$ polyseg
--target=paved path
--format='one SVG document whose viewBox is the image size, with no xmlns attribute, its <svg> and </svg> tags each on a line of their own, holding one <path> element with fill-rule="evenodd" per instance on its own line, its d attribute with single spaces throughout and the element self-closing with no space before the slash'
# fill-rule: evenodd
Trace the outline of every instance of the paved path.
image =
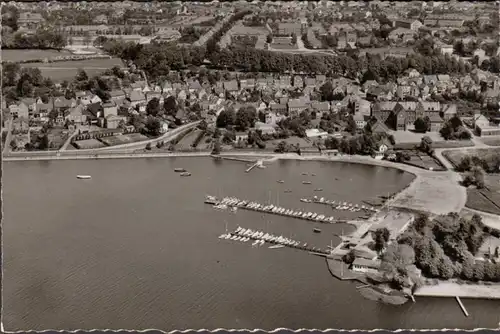
<svg viewBox="0 0 500 334">
<path fill-rule="evenodd" d="M 10 147 L 10 143 L 12 135 L 12 119 L 8 119 L 10 120 L 7 120 L 8 124 L 7 129 L 7 134 L 4 146 L 2 153 L 5 154 L 9 153 L 11 149 Z"/>
<path fill-rule="evenodd" d="M 63 145 L 59 150 L 60 151 L 66 151 L 67 148 L 71 142 L 71 139 L 77 135 L 78 133 L 78 132 L 76 129 L 68 138 Z"/>
</svg>

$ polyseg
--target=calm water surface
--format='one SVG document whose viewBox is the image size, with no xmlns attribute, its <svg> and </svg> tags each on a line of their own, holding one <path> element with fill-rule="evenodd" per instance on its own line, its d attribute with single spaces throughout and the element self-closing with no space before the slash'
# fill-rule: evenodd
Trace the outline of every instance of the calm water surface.
<svg viewBox="0 0 500 334">
<path fill-rule="evenodd" d="M 216 211 L 203 203 L 205 194 L 235 196 L 252 200 L 278 202 L 281 206 L 333 214 L 327 206 L 300 203 L 298 198 L 318 194 L 327 198 L 358 203 L 403 188 L 413 178 L 408 174 L 385 168 L 339 163 L 283 161 L 247 174 L 243 163 L 227 161 L 219 162 L 203 158 L 176 158 L 168 159 L 31 162 L 4 163 L 4 204 L 3 241 L 4 275 L 3 286 L 4 326 L 6 330 L 49 329 L 138 329 L 155 328 L 164 330 L 198 328 L 342 328 L 346 329 L 455 328 L 496 327 L 500 319 L 500 302 L 464 300 L 471 317 L 465 318 L 454 300 L 423 298 L 400 307 L 389 306 L 366 300 L 356 292 L 355 283 L 337 281 L 329 273 L 324 259 L 293 249 L 252 248 L 249 244 L 217 239 L 224 230 L 226 221 L 232 230 L 238 226 L 265 230 L 324 248 L 331 243 L 338 244 L 338 239 L 333 235 L 353 231 L 350 225 L 321 225 L 322 234 L 312 233 L 315 224 L 294 219 L 265 215 L 241 210 L 234 214 Z M 176 167 L 184 167 L 194 175 L 184 179 L 172 171 Z M 91 174 L 93 179 L 86 181 L 75 179 L 76 174 Z M 300 175 L 305 171 L 316 173 L 314 177 Z M 313 193 L 316 187 L 324 188 L 323 193 Z M 303 180 L 312 180 L 312 185 L 302 185 Z M 278 179 L 286 180 L 284 184 L 277 184 Z"/>
</svg>

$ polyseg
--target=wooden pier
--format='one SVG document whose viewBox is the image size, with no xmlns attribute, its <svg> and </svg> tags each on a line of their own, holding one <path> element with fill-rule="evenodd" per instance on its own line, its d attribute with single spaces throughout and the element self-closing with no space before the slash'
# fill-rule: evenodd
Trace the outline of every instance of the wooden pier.
<svg viewBox="0 0 500 334">
<path fill-rule="evenodd" d="M 457 296 L 455 297 L 459 305 L 467 318 L 469 315 L 459 296 Z"/>
<path fill-rule="evenodd" d="M 259 160 L 257 161 L 245 170 L 246 173 L 250 172 L 250 171 L 256 167 L 264 165 L 263 164 L 263 160 Z"/>
<path fill-rule="evenodd" d="M 247 205 L 230 204 L 224 199 L 221 200 L 217 199 L 206 199 L 204 203 L 213 205 L 220 204 L 224 204 L 230 207 L 235 207 L 235 208 L 264 213 L 272 214 L 277 215 L 304 220 L 312 222 L 326 224 L 345 223 L 349 224 L 351 222 L 347 220 L 334 220 L 336 219 L 329 220 L 330 217 L 325 217 L 318 220 L 316 215 L 313 219 L 312 216 L 307 217 L 300 215 L 286 214 L 285 211 L 290 210 L 295 212 L 300 210 L 295 210 L 284 208 L 285 210 L 282 212 L 274 212 L 271 210 L 266 210 L 262 208 L 266 206 L 256 207 L 251 207 Z M 237 199 L 237 202 L 241 202 L 241 199 Z"/>
<path fill-rule="evenodd" d="M 263 238 L 259 237 L 246 236 L 241 233 L 233 232 L 228 233 L 233 236 L 244 236 L 250 239 L 255 241 L 258 240 L 263 240 L 267 243 L 278 245 L 282 245 L 286 247 L 302 250 L 307 251 L 311 254 L 323 256 L 326 256 L 330 254 L 330 252 L 325 250 L 318 249 L 318 248 L 300 245 L 292 245 L 276 241 L 268 240 L 264 240 Z"/>
</svg>

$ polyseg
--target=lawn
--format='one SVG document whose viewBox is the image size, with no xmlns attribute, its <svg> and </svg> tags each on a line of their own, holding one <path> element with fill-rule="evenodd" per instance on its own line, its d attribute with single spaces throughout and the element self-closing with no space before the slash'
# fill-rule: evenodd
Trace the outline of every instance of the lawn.
<svg viewBox="0 0 500 334">
<path fill-rule="evenodd" d="M 134 134 L 119 135 L 107 137 L 100 138 L 100 141 L 104 143 L 104 144 L 108 146 L 112 146 L 131 143 L 147 140 L 148 138 L 145 136 L 139 133 L 132 133 Z"/>
<path fill-rule="evenodd" d="M 195 129 L 195 130 L 189 133 L 182 138 L 175 146 L 176 150 L 191 150 L 193 146 L 191 146 L 197 137 L 198 135 L 202 130 L 198 129 Z"/>
<path fill-rule="evenodd" d="M 500 215 L 500 193 L 492 192 L 485 190 L 480 190 L 472 188 L 468 188 L 467 191 L 467 198 L 466 207 L 480 211 L 491 213 L 495 214 Z"/>
<path fill-rule="evenodd" d="M 500 146 L 500 136 L 491 136 L 493 137 L 488 137 L 480 138 L 480 142 L 481 141 L 485 144 L 489 146 Z"/>
<path fill-rule="evenodd" d="M 430 170 L 439 171 L 444 170 L 443 166 L 442 166 L 433 158 L 427 155 L 421 154 L 413 154 L 409 162 L 405 162 L 406 164 L 425 169 Z"/>
<path fill-rule="evenodd" d="M 66 56 L 72 54 L 66 50 L 59 51 L 53 50 L 26 49 L 24 50 L 1 50 L 1 56 L 2 61 L 17 61 L 34 60 L 42 58 L 50 58 L 58 56 Z"/>
<path fill-rule="evenodd" d="M 267 148 L 271 148 L 274 149 L 281 141 L 285 141 L 287 144 L 297 146 L 295 145 L 299 144 L 301 148 L 305 148 L 312 147 L 312 141 L 310 142 L 306 141 L 305 139 L 293 136 L 286 139 L 277 139 L 269 141 L 266 142 L 266 144 Z"/>
<path fill-rule="evenodd" d="M 296 44 L 295 45 L 277 44 L 272 44 L 269 46 L 273 49 L 278 50 L 297 50 L 298 48 Z"/>
<path fill-rule="evenodd" d="M 500 155 L 500 148 L 489 148 L 487 149 L 480 149 L 464 151 L 459 150 L 451 151 L 444 151 L 443 154 L 454 166 L 458 165 L 463 157 L 467 155 L 470 156 L 476 156 L 491 162 L 493 157 Z"/>
<path fill-rule="evenodd" d="M 62 147 L 69 135 L 67 130 L 63 128 L 51 128 L 48 133 L 49 145 L 50 149 L 59 149 Z"/>
<path fill-rule="evenodd" d="M 37 63 L 21 64 L 22 67 L 36 67 L 40 69 L 44 77 L 48 77 L 55 81 L 72 80 L 76 75 L 78 69 L 84 69 L 89 77 L 99 74 L 115 66 L 123 67 L 124 65 L 120 59 L 116 58 L 110 59 L 93 59 L 74 61 L 69 61 L 49 63 Z"/>
<path fill-rule="evenodd" d="M 86 140 L 83 140 L 75 142 L 72 144 L 78 149 L 92 149 L 105 147 L 105 145 L 101 142 L 95 139 L 90 139 Z"/>
</svg>

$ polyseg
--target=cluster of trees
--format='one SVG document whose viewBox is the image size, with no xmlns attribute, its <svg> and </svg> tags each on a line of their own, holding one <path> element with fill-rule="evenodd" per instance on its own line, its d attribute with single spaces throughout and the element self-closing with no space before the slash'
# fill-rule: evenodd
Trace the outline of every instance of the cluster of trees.
<svg viewBox="0 0 500 334">
<path fill-rule="evenodd" d="M 181 37 L 178 41 L 178 42 L 183 43 L 193 43 L 197 41 L 202 35 L 205 32 L 201 29 L 191 26 L 188 27 L 180 29 Z"/>
<path fill-rule="evenodd" d="M 421 117 L 417 118 L 414 123 L 415 131 L 419 133 L 425 133 L 431 129 L 431 122 L 429 117 L 427 116 L 426 116 L 422 118 Z"/>
<path fill-rule="evenodd" d="M 53 49 L 60 50 L 66 46 L 67 42 L 67 38 L 64 33 L 51 29 L 42 27 L 36 30 L 34 34 L 27 35 L 21 32 L 15 32 L 9 27 L 2 27 L 2 49 Z"/>
<path fill-rule="evenodd" d="M 463 218 L 456 213 L 451 213 L 439 216 L 432 220 L 427 215 L 420 215 L 409 228 L 398 239 L 398 243 L 409 246 L 415 251 L 415 262 L 425 276 L 444 279 L 461 278 L 465 280 L 484 281 L 500 281 L 500 263 L 485 261 L 474 260 L 487 236 L 491 234 L 496 236 L 500 235 L 500 231 L 491 229 L 483 224 L 480 216 L 475 215 L 470 219 Z M 499 248 L 497 247 L 493 255 L 498 255 Z"/>
<path fill-rule="evenodd" d="M 216 127 L 222 128 L 235 127 L 239 131 L 245 131 L 249 128 L 254 126 L 256 121 L 257 115 L 255 108 L 251 106 L 245 106 L 240 108 L 237 112 L 232 108 L 228 108 L 222 111 L 218 116 L 216 122 Z"/>
<path fill-rule="evenodd" d="M 246 9 L 245 11 L 241 11 L 236 13 L 226 22 L 222 25 L 221 29 L 217 31 L 207 40 L 206 45 L 206 50 L 208 54 L 212 53 L 214 51 L 219 48 L 218 43 L 223 36 L 229 31 L 236 22 L 240 20 L 245 16 L 252 13 Z"/>
<path fill-rule="evenodd" d="M 40 97 L 47 102 L 49 96 L 57 93 L 57 89 L 50 78 L 44 78 L 38 68 L 21 68 L 19 64 L 13 63 L 4 63 L 2 66 L 2 81 L 3 85 L 2 90 L 7 102 L 9 102 L 26 97 Z"/>
<path fill-rule="evenodd" d="M 471 185 L 475 185 L 478 189 L 481 189 L 485 187 L 485 171 L 479 166 L 473 166 L 470 170 L 465 176 L 462 182 L 462 184 L 466 187 L 467 187 Z"/>
<path fill-rule="evenodd" d="M 475 155 L 467 155 L 462 157 L 460 161 L 456 167 L 457 171 L 464 172 L 471 171 L 473 167 L 481 167 L 485 171 L 489 173 L 494 173 L 499 171 L 500 167 L 500 155 L 495 152 L 491 152 L 493 153 L 483 155 L 483 157 L 479 157 Z"/>
<path fill-rule="evenodd" d="M 467 140 L 471 139 L 471 135 L 469 131 L 464 127 L 462 122 L 459 117 L 455 116 L 445 122 L 440 130 L 440 135 L 446 140 Z"/>
<path fill-rule="evenodd" d="M 385 140 L 391 141 L 388 134 L 382 133 L 374 133 L 365 132 L 348 137 L 345 136 L 340 139 L 334 137 L 330 137 L 324 140 L 324 147 L 327 149 L 337 149 L 340 153 L 352 155 L 371 155 L 373 152 L 378 151 L 379 145 Z"/>
<path fill-rule="evenodd" d="M 395 79 L 411 67 L 423 74 L 466 73 L 472 69 L 469 64 L 446 55 L 436 55 L 426 56 L 418 54 L 413 54 L 403 58 L 388 57 L 382 60 L 379 55 L 353 56 L 343 56 L 307 54 L 295 54 L 279 53 L 247 47 L 232 46 L 220 50 L 216 42 L 220 37 L 217 32 L 207 43 L 207 47 L 180 47 L 174 43 L 154 43 L 147 45 L 139 45 L 135 43 L 115 40 L 109 41 L 103 45 L 103 49 L 111 54 L 126 60 L 131 60 L 141 69 L 145 70 L 147 74 L 153 78 L 168 74 L 169 70 L 179 70 L 191 65 L 200 66 L 206 58 L 210 60 L 212 68 L 260 72 L 270 72 L 281 73 L 293 71 L 297 72 L 326 74 L 330 76 L 339 75 L 355 79 L 376 80 Z"/>
</svg>

